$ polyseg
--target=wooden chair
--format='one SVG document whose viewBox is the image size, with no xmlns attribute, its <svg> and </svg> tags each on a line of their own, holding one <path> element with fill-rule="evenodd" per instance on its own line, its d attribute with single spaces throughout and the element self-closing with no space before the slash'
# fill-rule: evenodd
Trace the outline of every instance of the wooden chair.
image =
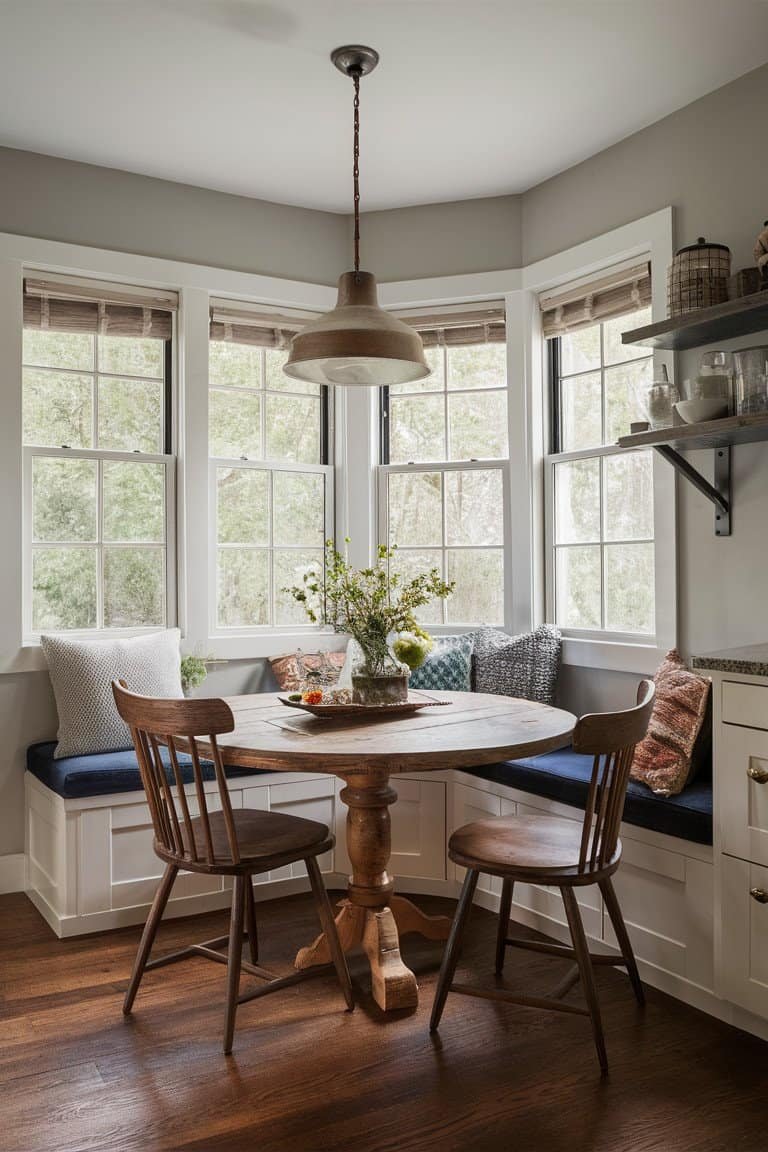
<svg viewBox="0 0 768 1152">
<path fill-rule="evenodd" d="M 346 960 L 338 939 L 333 913 L 319 871 L 316 857 L 332 848 L 335 839 L 324 824 L 276 812 L 232 808 L 216 736 L 234 729 L 233 713 L 223 700 L 152 699 L 129 692 L 123 682 L 112 682 L 118 712 L 131 730 L 154 829 L 154 850 L 166 866 L 142 936 L 122 1011 L 129 1015 L 144 972 L 192 956 L 202 956 L 227 965 L 227 990 L 223 1052 L 231 1053 L 237 1005 L 317 974 L 315 968 L 276 978 L 258 964 L 258 941 L 252 876 L 298 861 L 305 862 L 323 930 L 329 943 L 333 963 L 349 1010 L 353 1008 L 352 990 Z M 150 961 L 152 945 L 178 870 L 234 877 L 229 935 L 190 946 Z M 203 785 L 203 772 L 195 737 L 204 737 L 210 746 L 221 811 L 211 811 Z M 191 755 L 194 787 L 199 815 L 192 816 L 177 753 L 181 749 Z M 239 994 L 241 970 L 268 982 Z M 167 745 L 174 784 L 170 783 L 160 756 L 160 744 Z M 244 937 L 249 942 L 250 962 L 243 962 L 241 954 Z M 218 950 L 228 942 L 228 953 Z"/>
<path fill-rule="evenodd" d="M 645 679 L 639 686 L 636 707 L 621 712 L 585 715 L 578 721 L 573 734 L 573 750 L 595 756 L 583 822 L 547 816 L 508 816 L 471 823 L 455 831 L 449 841 L 449 858 L 468 869 L 443 960 L 431 1016 L 430 1031 L 437 1030 L 449 991 L 530 1007 L 589 1015 L 601 1069 L 607 1071 L 607 1060 L 593 967 L 594 963 L 625 966 L 638 1002 L 644 1004 L 644 994 L 629 938 L 611 879 L 622 858 L 619 831 L 635 745 L 645 737 L 653 705 L 654 685 Z M 496 952 L 496 976 L 502 973 L 506 947 L 513 946 L 577 961 L 548 997 L 516 995 L 502 988 L 484 990 L 453 981 L 461 945 L 480 872 L 503 878 Z M 573 947 L 507 937 L 514 882 L 518 881 L 560 887 Z M 615 931 L 622 956 L 590 954 L 575 894 L 576 887 L 598 884 Z M 562 999 L 580 978 L 588 1007 L 565 1003 Z"/>
</svg>

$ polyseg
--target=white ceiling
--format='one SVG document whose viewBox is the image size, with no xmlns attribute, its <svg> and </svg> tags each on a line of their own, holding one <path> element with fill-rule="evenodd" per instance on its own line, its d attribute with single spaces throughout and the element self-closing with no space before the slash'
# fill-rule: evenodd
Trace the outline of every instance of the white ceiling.
<svg viewBox="0 0 768 1152">
<path fill-rule="evenodd" d="M 378 70 L 363 82 L 362 205 L 364 210 L 519 192 L 585 158 L 768 60 L 768 2 L 759 0 L 386 0 L 0 0 L 0 144 L 74 159 L 264 199 L 340 212 L 350 211 L 352 85 L 331 66 L 327 54 L 340 43 L 369 43 L 382 54 Z"/>
</svg>

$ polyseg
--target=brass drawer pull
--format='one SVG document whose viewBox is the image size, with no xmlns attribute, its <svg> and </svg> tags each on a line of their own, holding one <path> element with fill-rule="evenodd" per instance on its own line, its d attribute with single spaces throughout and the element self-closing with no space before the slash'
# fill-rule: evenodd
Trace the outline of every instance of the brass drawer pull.
<svg viewBox="0 0 768 1152">
<path fill-rule="evenodd" d="M 759 903 L 764 904 L 768 904 L 768 891 L 758 887 L 750 888 L 750 896 Z"/>
<path fill-rule="evenodd" d="M 750 762 L 750 763 L 746 771 L 750 779 L 759 784 L 763 784 L 768 783 L 768 769 L 759 766 Z"/>
</svg>

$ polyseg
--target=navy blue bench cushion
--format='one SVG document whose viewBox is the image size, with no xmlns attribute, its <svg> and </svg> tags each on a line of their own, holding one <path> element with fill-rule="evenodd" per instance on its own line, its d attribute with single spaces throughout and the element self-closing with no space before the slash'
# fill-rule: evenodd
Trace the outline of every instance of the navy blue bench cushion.
<svg viewBox="0 0 768 1152">
<path fill-rule="evenodd" d="M 535 757 L 464 770 L 470 775 L 503 784 L 584 810 L 594 759 L 588 755 L 578 754 L 569 748 Z M 703 844 L 712 844 L 713 808 L 712 781 L 699 777 L 678 795 L 667 798 L 656 796 L 643 784 L 630 781 L 623 816 L 624 821 L 647 829 Z"/>
<path fill-rule="evenodd" d="M 66 799 L 144 790 L 134 749 L 54 759 L 56 741 L 33 744 L 27 750 L 27 769 L 48 788 Z M 193 779 L 191 758 L 179 753 L 179 761 L 185 783 L 191 783 Z M 259 774 L 257 770 L 237 767 L 226 767 L 227 777 Z M 203 778 L 212 781 L 215 777 L 213 764 L 203 763 Z M 170 781 L 171 771 L 167 749 L 161 747 L 161 754 Z"/>
</svg>

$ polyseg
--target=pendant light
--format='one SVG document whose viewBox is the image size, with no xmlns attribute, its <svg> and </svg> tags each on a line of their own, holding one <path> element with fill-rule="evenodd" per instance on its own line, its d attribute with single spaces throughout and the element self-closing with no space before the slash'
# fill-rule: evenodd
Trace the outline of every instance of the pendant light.
<svg viewBox="0 0 768 1152">
<path fill-rule="evenodd" d="M 338 297 L 336 307 L 304 327 L 292 340 L 290 355 L 284 369 L 287 375 L 299 380 L 328 385 L 358 385 L 375 386 L 392 385 L 416 381 L 430 375 L 420 337 L 414 329 L 379 307 L 375 276 L 360 269 L 359 158 L 359 97 L 360 79 L 376 67 L 379 57 L 373 49 L 357 45 L 338 48 L 331 53 L 331 60 L 338 69 L 353 80 L 354 88 L 353 115 L 354 270 L 343 273 L 338 282 Z"/>
</svg>

